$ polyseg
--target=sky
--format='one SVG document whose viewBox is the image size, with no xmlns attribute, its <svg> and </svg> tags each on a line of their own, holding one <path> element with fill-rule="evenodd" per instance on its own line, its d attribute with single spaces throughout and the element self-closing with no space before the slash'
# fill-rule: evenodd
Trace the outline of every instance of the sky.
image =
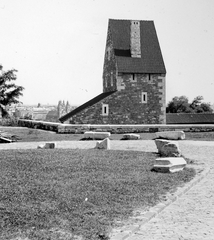
<svg viewBox="0 0 214 240">
<path fill-rule="evenodd" d="M 57 104 L 59 100 L 69 101 L 70 105 L 79 105 L 102 93 L 102 78 L 105 47 L 107 34 L 108 20 L 113 19 L 153 20 L 155 25 L 167 72 L 166 77 L 166 102 L 170 101 L 175 96 L 187 96 L 191 102 L 198 95 L 204 96 L 204 101 L 214 104 L 214 0 L 208 0 L 41 0 L 0 0 L 0 62 L 4 70 L 18 69 L 16 84 L 25 87 L 23 95 L 20 99 L 24 104 Z"/>
</svg>

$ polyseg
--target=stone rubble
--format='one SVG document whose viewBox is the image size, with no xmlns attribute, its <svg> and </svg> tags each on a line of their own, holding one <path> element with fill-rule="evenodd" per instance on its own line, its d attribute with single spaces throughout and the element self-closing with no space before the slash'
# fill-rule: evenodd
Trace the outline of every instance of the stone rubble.
<svg viewBox="0 0 214 240">
<path fill-rule="evenodd" d="M 52 149 L 56 148 L 56 143 L 46 143 L 38 145 L 38 147 L 36 148 L 41 149 Z"/>
<path fill-rule="evenodd" d="M 96 144 L 95 150 L 96 149 L 104 149 L 109 150 L 110 148 L 110 142 L 109 138 L 107 138 L 102 141 L 98 141 Z"/>
<path fill-rule="evenodd" d="M 88 139 L 99 140 L 105 140 L 103 139 L 108 138 L 112 135 L 111 134 L 110 132 L 98 132 L 88 131 L 84 133 L 84 139 Z"/>
<path fill-rule="evenodd" d="M 124 134 L 121 140 L 139 140 L 140 139 L 140 135 L 138 134 L 128 133 L 130 134 Z"/>
<path fill-rule="evenodd" d="M 155 139 L 156 147 L 157 145 L 158 153 L 159 153 L 161 157 L 180 157 L 181 155 L 181 149 L 180 151 L 179 146 L 177 142 L 165 140 L 163 139 Z"/>
<path fill-rule="evenodd" d="M 182 131 L 164 131 L 162 132 L 157 132 L 155 133 L 157 138 L 172 140 L 184 140 L 185 138 L 185 133 Z"/>
</svg>

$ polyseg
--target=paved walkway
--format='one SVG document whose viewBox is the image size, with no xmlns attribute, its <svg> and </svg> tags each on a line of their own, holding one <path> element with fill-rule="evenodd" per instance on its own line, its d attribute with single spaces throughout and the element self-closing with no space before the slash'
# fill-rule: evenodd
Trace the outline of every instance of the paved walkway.
<svg viewBox="0 0 214 240">
<path fill-rule="evenodd" d="M 214 158 L 214 142 L 190 141 L 179 141 L 179 145 L 184 156 L 188 158 L 193 159 L 198 163 L 205 162 L 205 171 L 206 175 L 198 181 L 194 181 L 194 183 L 190 184 L 191 188 L 185 193 L 181 194 L 181 196 L 176 198 L 176 201 L 168 201 L 172 203 L 165 207 L 166 206 L 160 204 L 156 214 L 152 214 L 155 212 L 148 212 L 147 219 L 151 218 L 150 221 L 141 221 L 133 225 L 131 230 L 118 233 L 110 238 L 113 240 L 120 240 L 124 239 L 131 240 L 142 240 L 140 239 L 150 240 L 214 240 Z M 111 149 L 136 150 L 153 152 L 157 152 L 154 141 L 151 140 L 147 141 L 111 141 Z M 57 148 L 94 148 L 96 144 L 96 141 L 62 141 L 57 143 Z M 22 143 L 0 144 L 0 149 L 24 149 L 35 148 L 43 142 L 32 142 L 30 143 Z"/>
<path fill-rule="evenodd" d="M 162 211 L 149 221 L 139 227 L 139 228 L 135 233 L 130 235 L 126 240 L 140 240 L 144 239 L 149 240 L 214 240 L 214 186 L 213 188 L 214 180 L 214 142 L 179 141 L 179 145 L 184 156 L 197 161 L 198 162 L 204 161 L 210 169 L 206 176 L 198 183 L 197 182 L 185 193 L 178 197 L 176 201 L 172 202 L 169 206 L 165 207 Z M 114 238 L 117 239 L 124 239 L 122 238 Z"/>
</svg>

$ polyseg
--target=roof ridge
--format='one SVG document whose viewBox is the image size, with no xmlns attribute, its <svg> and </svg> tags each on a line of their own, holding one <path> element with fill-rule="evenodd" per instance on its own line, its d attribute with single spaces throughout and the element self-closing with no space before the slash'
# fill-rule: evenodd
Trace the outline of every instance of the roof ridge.
<svg viewBox="0 0 214 240">
<path fill-rule="evenodd" d="M 132 19 L 115 19 L 109 18 L 109 21 L 134 21 L 147 22 L 154 22 L 154 20 L 146 20 Z"/>
</svg>

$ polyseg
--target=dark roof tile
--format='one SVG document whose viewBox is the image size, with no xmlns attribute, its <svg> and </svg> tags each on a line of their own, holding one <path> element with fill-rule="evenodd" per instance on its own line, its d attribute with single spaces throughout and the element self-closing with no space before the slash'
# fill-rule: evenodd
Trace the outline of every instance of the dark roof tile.
<svg viewBox="0 0 214 240">
<path fill-rule="evenodd" d="M 141 49 L 141 58 L 122 57 L 116 56 L 117 63 L 119 72 L 127 72 L 133 73 L 131 72 L 146 73 L 166 73 L 166 71 L 161 51 L 154 24 L 154 21 L 140 21 L 140 27 Z M 112 36 L 113 46 L 114 49 L 123 50 L 130 50 L 130 20 L 116 20 L 110 19 L 109 24 Z"/>
<path fill-rule="evenodd" d="M 169 124 L 213 124 L 214 122 L 214 114 L 212 113 L 170 113 L 166 114 L 166 123 Z"/>
</svg>

